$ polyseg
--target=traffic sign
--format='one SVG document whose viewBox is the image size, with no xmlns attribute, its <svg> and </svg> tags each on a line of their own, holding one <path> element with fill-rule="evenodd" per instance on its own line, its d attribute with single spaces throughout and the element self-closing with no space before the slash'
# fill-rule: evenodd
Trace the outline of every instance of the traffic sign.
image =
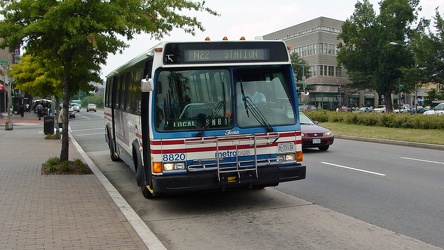
<svg viewBox="0 0 444 250">
<path fill-rule="evenodd" d="M 4 61 L 0 60 L 0 65 L 9 65 L 9 62 L 8 61 Z"/>
</svg>

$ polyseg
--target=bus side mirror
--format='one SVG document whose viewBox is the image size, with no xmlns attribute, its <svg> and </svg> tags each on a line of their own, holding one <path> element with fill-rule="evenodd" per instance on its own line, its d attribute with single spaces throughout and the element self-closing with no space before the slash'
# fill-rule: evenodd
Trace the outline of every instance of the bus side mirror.
<svg viewBox="0 0 444 250">
<path fill-rule="evenodd" d="M 148 79 L 142 79 L 141 82 L 141 88 L 142 92 L 151 92 L 153 89 L 153 81 L 150 77 L 150 79 L 146 80 Z"/>
</svg>

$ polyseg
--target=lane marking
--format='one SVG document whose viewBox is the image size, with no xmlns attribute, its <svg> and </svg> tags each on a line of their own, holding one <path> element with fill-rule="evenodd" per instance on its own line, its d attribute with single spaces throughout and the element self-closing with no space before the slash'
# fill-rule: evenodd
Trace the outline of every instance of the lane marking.
<svg viewBox="0 0 444 250">
<path fill-rule="evenodd" d="M 404 159 L 417 161 L 431 163 L 437 164 L 444 165 L 444 162 L 440 162 L 427 160 L 412 158 L 406 157 L 399 157 L 403 159 Z"/>
<path fill-rule="evenodd" d="M 97 133 L 83 134 L 77 134 L 74 136 L 79 137 L 85 136 L 96 135 L 103 135 L 106 133 L 101 132 L 103 133 Z"/>
<path fill-rule="evenodd" d="M 371 174 L 381 176 L 386 176 L 386 174 L 379 173 L 365 170 L 356 168 L 349 167 L 341 165 L 340 165 L 326 162 L 322 162 L 320 163 L 324 164 L 340 168 L 344 168 L 345 169 L 357 171 Z"/>
<path fill-rule="evenodd" d="M 98 130 L 104 130 L 104 128 L 94 128 L 90 129 L 87 129 L 73 130 L 75 132 L 83 131 Z"/>
</svg>

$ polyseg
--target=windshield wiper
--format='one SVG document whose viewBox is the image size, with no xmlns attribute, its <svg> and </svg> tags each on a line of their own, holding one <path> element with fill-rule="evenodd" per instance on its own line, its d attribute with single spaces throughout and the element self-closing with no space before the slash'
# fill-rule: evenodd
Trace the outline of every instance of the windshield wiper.
<svg viewBox="0 0 444 250">
<path fill-rule="evenodd" d="M 247 102 L 247 97 L 245 95 L 242 81 L 240 81 L 240 85 L 242 97 L 242 101 L 244 102 L 244 106 L 247 116 L 248 118 L 249 116 L 249 114 Z"/>
<path fill-rule="evenodd" d="M 211 121 L 214 117 L 220 110 L 225 104 L 227 102 L 224 100 L 220 101 L 219 101 L 216 106 L 206 120 L 205 124 L 204 125 L 201 129 L 197 134 L 196 136 L 199 137 L 201 137 L 210 124 Z"/>
<path fill-rule="evenodd" d="M 258 122 L 263 126 L 266 127 L 267 132 L 273 132 L 274 130 L 271 125 L 259 109 L 251 100 L 249 97 L 244 97 L 244 101 L 246 108 L 246 110 L 251 110 L 252 115 L 253 115 Z M 248 116 L 248 111 L 247 114 Z"/>
</svg>

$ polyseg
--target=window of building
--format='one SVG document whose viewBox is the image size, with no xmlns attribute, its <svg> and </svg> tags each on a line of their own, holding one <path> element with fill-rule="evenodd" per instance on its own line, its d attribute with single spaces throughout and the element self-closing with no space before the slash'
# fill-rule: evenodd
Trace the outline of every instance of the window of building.
<svg viewBox="0 0 444 250">
<path fill-rule="evenodd" d="M 317 66 L 310 66 L 311 77 L 312 76 L 317 76 Z"/>
<path fill-rule="evenodd" d="M 328 54 L 333 55 L 335 54 L 335 50 L 336 46 L 333 44 L 328 44 Z"/>
<path fill-rule="evenodd" d="M 334 66 L 328 66 L 328 76 L 334 76 L 335 74 Z"/>
<path fill-rule="evenodd" d="M 342 67 L 336 67 L 336 77 L 342 77 L 343 76 L 342 73 Z"/>
</svg>

